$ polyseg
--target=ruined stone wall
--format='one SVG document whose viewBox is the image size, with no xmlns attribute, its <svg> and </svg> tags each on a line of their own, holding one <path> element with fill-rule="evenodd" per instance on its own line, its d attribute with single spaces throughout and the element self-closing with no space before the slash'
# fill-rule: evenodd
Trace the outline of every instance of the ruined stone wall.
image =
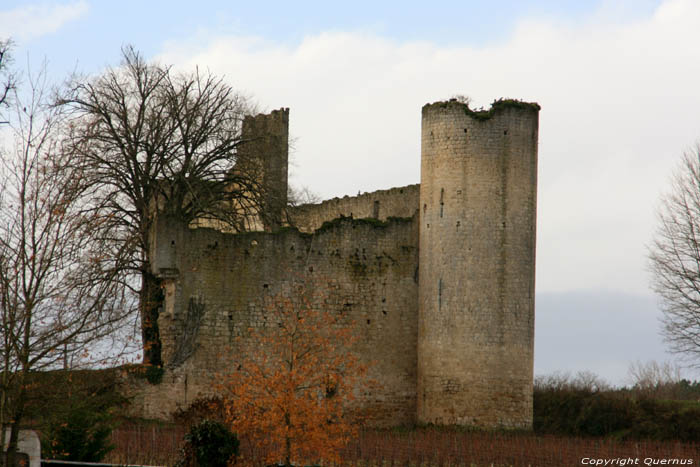
<svg viewBox="0 0 700 467">
<path fill-rule="evenodd" d="M 418 421 L 427 423 L 531 428 L 534 333 L 535 230 L 538 118 L 539 105 L 514 101 L 495 102 L 490 111 L 475 113 L 459 102 L 441 102 L 423 107 L 420 210 L 420 289 L 418 353 Z"/>
<path fill-rule="evenodd" d="M 305 234 L 293 229 L 286 229 L 274 234 L 261 232 L 232 235 L 202 228 L 194 230 L 160 219 L 151 240 L 154 272 L 164 278 L 166 301 L 159 322 L 166 371 L 161 385 L 142 388 L 135 400 L 137 410 L 149 417 L 164 418 L 178 407 L 186 407 L 197 397 L 211 393 L 216 374 L 232 368 L 245 344 L 245 335 L 249 327 L 263 326 L 266 320 L 264 299 L 274 296 L 292 296 L 294 280 L 301 278 L 323 293 L 323 301 L 314 305 L 346 317 L 346 325 L 352 326 L 360 339 L 349 351 L 356 352 L 364 363 L 376 361 L 368 376 L 380 382 L 380 389 L 360 394 L 362 405 L 382 408 L 377 419 L 385 424 L 411 423 L 415 420 L 416 354 L 418 289 L 417 280 L 418 242 L 417 219 L 393 219 L 385 223 L 373 220 L 343 219 L 333 222 L 314 234 Z"/>
<path fill-rule="evenodd" d="M 356 218 L 372 218 L 384 221 L 391 217 L 398 217 L 407 218 L 412 217 L 417 213 L 419 205 L 419 185 L 415 184 L 401 187 L 361 194 L 353 197 L 334 198 L 318 204 L 308 204 L 289 208 L 290 223 L 303 232 L 312 232 L 322 226 L 324 222 L 333 220 L 342 216 Z"/>
</svg>

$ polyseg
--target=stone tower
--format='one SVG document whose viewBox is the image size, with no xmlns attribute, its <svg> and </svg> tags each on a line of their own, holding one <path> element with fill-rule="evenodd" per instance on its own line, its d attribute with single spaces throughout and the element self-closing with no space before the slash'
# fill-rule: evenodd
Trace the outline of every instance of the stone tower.
<svg viewBox="0 0 700 467">
<path fill-rule="evenodd" d="M 466 105 L 453 101 L 425 105 L 422 110 L 422 140 L 420 206 L 417 402 L 419 423 L 459 424 L 489 427 L 531 427 L 534 333 L 535 234 L 538 124 L 539 105 L 509 100 L 496 101 L 489 111 L 473 112 Z"/>
<path fill-rule="evenodd" d="M 287 203 L 288 175 L 288 146 L 289 108 L 282 108 L 266 114 L 245 117 L 242 123 L 242 134 L 241 143 L 238 149 L 239 161 L 239 170 L 246 170 L 249 175 L 258 179 L 262 197 L 262 222 L 265 230 L 275 230 L 280 226 Z"/>
</svg>

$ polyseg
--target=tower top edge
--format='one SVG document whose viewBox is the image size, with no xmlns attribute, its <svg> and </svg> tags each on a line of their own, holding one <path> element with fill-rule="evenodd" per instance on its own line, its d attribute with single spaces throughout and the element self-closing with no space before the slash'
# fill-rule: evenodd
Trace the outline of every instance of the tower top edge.
<svg viewBox="0 0 700 467">
<path fill-rule="evenodd" d="M 282 107 L 282 108 L 270 111 L 269 113 L 259 113 L 255 115 L 245 115 L 244 118 L 246 120 L 264 120 L 272 118 L 277 118 L 288 119 L 289 115 L 289 107 Z"/>
<path fill-rule="evenodd" d="M 537 102 L 528 102 L 516 99 L 508 98 L 501 98 L 493 101 L 489 109 L 483 109 L 475 110 L 471 109 L 467 103 L 460 102 L 456 99 L 451 99 L 447 101 L 441 101 L 425 104 L 422 109 L 422 115 L 429 113 L 446 109 L 461 109 L 469 116 L 477 120 L 487 120 L 491 118 L 495 115 L 507 109 L 515 109 L 537 113 L 540 111 L 541 107 Z"/>
</svg>

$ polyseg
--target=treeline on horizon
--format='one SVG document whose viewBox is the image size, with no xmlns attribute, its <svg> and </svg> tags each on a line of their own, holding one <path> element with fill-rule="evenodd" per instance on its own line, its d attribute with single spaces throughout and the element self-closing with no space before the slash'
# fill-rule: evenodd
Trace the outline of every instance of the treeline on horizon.
<svg viewBox="0 0 700 467">
<path fill-rule="evenodd" d="M 661 372 L 648 371 L 637 375 L 636 382 L 627 387 L 612 387 L 592 373 L 584 372 L 573 378 L 567 375 L 557 374 L 535 378 L 534 390 L 534 411 L 533 428 L 536 433 L 557 435 L 587 437 L 605 437 L 623 440 L 646 439 L 665 441 L 675 440 L 686 441 L 700 441 L 700 381 L 692 381 Z M 656 370 L 664 368 L 657 366 Z"/>
</svg>

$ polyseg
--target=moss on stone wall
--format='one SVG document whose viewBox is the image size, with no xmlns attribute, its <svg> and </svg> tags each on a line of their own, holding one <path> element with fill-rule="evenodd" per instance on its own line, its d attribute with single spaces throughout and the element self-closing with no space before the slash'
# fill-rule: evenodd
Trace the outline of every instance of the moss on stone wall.
<svg viewBox="0 0 700 467">
<path fill-rule="evenodd" d="M 273 232 L 276 234 L 285 234 L 291 232 L 297 233 L 300 237 L 304 238 L 308 237 L 312 234 L 309 233 L 300 231 L 296 226 L 283 226 Z"/>
<path fill-rule="evenodd" d="M 351 270 L 353 275 L 359 277 L 363 277 L 367 275 L 367 271 L 368 267 L 367 264 L 361 261 L 352 259 L 347 262 L 351 268 Z"/>
<path fill-rule="evenodd" d="M 288 216 L 290 224 L 298 227 L 300 231 L 310 233 L 321 227 L 325 221 L 331 221 L 341 216 L 352 217 L 356 219 L 367 218 L 372 218 L 385 221 L 392 217 L 401 217 L 412 218 L 418 210 L 419 204 L 419 185 L 415 184 L 402 187 L 363 193 L 356 196 L 347 196 L 327 200 L 319 204 L 307 204 L 288 209 Z"/>
<path fill-rule="evenodd" d="M 488 120 L 498 113 L 509 108 L 513 108 L 533 111 L 538 112 L 541 108 L 539 104 L 513 99 L 507 99 L 501 98 L 494 101 L 488 110 L 473 110 L 469 108 L 468 104 L 460 102 L 454 99 L 427 104 L 423 107 L 424 111 L 432 107 L 443 108 L 450 106 L 461 106 L 465 113 L 475 119 L 481 121 Z"/>
<path fill-rule="evenodd" d="M 412 222 L 412 218 L 408 217 L 405 218 L 401 217 L 390 217 L 385 221 L 374 218 L 360 218 L 356 219 L 352 217 L 341 216 L 340 217 L 323 223 L 314 233 L 321 233 L 338 227 L 347 222 L 353 226 L 368 225 L 377 228 L 385 228 L 394 223 L 405 223 Z"/>
</svg>

